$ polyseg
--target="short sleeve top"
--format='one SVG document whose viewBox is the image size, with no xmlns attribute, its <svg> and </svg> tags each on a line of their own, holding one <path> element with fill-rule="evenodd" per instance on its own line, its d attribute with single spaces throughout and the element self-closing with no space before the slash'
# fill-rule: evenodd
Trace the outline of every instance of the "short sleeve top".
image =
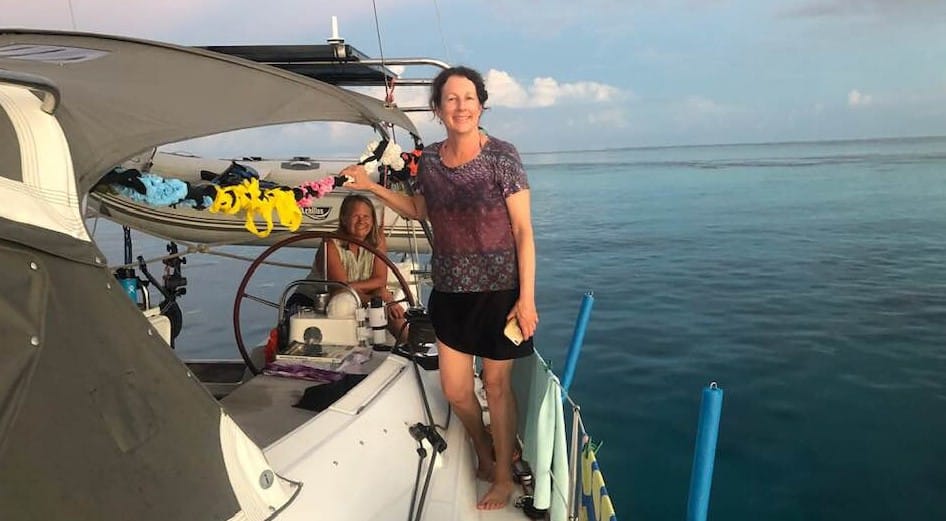
<svg viewBox="0 0 946 521">
<path fill-rule="evenodd" d="M 431 267 L 434 288 L 442 292 L 475 292 L 504 290 L 518 287 L 518 263 L 515 243 L 505 199 L 530 186 L 518 152 L 512 144 L 490 136 L 475 159 L 454 168 L 445 166 L 440 155 L 442 141 L 425 147 L 420 160 L 416 191 L 424 197 L 433 235 Z"/>
</svg>

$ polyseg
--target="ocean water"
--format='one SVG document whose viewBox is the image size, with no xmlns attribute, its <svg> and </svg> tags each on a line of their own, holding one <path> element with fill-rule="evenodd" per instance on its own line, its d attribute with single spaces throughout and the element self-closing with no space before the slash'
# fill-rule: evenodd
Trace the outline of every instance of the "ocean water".
<svg viewBox="0 0 946 521">
<path fill-rule="evenodd" d="M 598 457 L 613 501 L 621 519 L 674 520 L 684 519 L 702 387 L 715 380 L 725 392 L 709 515 L 714 520 L 833 520 L 946 519 L 946 144 L 946 138 L 634 149 L 522 155 L 530 176 L 538 257 L 539 350 L 557 367 L 562 367 L 583 293 L 593 291 L 595 302 L 571 394 L 580 404 L 590 436 L 604 444 Z M 234 357 L 231 324 L 233 294 L 246 263 L 229 258 L 193 255 L 184 267 L 191 286 L 181 301 L 186 327 L 177 344 L 184 356 Z M 102 222 L 95 234 L 112 264 L 121 263 L 121 233 Z M 162 255 L 164 243 L 135 235 L 136 254 Z M 277 288 L 277 280 L 264 277 L 259 288 Z M 253 248 L 231 248 L 228 252 L 254 256 Z"/>
</svg>

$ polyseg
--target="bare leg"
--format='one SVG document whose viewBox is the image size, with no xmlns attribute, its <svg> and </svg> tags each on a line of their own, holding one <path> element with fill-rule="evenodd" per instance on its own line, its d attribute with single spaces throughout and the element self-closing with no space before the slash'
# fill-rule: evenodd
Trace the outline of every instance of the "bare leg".
<svg viewBox="0 0 946 521">
<path fill-rule="evenodd" d="M 437 345 L 438 349 L 441 383 L 446 398 L 464 426 L 473 443 L 478 462 L 477 477 L 490 480 L 495 465 L 491 440 L 483 422 L 482 409 L 474 393 L 474 369 L 472 356 L 453 349 L 438 340 Z"/>
<path fill-rule="evenodd" d="M 511 378 L 512 360 L 497 360 L 483 359 L 483 378 L 490 415 L 490 425 L 495 453 L 495 466 L 492 486 L 477 504 L 477 508 L 484 510 L 502 509 L 508 503 L 515 486 L 513 478 L 513 460 L 517 415 L 515 400 L 511 386 Z"/>
</svg>

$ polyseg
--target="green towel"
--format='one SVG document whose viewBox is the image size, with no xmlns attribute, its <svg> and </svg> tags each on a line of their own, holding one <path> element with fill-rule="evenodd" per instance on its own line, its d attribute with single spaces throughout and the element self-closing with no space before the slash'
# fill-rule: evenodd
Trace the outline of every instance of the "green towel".
<svg viewBox="0 0 946 521">
<path fill-rule="evenodd" d="M 513 374 L 513 384 L 519 408 L 519 431 L 522 435 L 523 457 L 531 466 L 534 476 L 535 489 L 533 502 L 536 509 L 548 509 L 552 521 L 565 521 L 567 517 L 568 479 L 567 449 L 561 388 L 557 378 L 546 369 L 544 361 L 536 354 L 516 361 Z"/>
</svg>

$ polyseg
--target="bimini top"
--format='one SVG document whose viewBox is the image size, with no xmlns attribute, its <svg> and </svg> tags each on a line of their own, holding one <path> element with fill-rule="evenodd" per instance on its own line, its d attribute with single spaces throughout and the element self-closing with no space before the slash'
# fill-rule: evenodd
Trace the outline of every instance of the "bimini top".
<svg viewBox="0 0 946 521">
<path fill-rule="evenodd" d="M 388 82 L 396 79 L 396 75 L 386 67 L 369 63 L 374 60 L 350 45 L 344 44 L 337 46 L 330 44 L 308 44 L 306 45 L 244 45 L 208 46 L 203 48 L 211 51 L 235 56 L 270 65 L 331 84 L 343 86 L 383 86 Z"/>
<path fill-rule="evenodd" d="M 53 31 L 0 29 L 0 83 L 27 84 L 48 98 L 43 108 L 56 116 L 70 146 L 78 193 L 85 193 L 109 170 L 143 150 L 156 146 L 238 129 L 307 121 L 340 121 L 379 127 L 382 122 L 397 125 L 416 135 L 416 128 L 403 112 L 387 107 L 378 100 L 315 80 L 262 64 L 206 50 L 122 37 Z M 0 164 L 7 165 L 0 176 L 16 175 L 9 167 L 18 163 L 16 146 L 0 146 Z"/>
</svg>

